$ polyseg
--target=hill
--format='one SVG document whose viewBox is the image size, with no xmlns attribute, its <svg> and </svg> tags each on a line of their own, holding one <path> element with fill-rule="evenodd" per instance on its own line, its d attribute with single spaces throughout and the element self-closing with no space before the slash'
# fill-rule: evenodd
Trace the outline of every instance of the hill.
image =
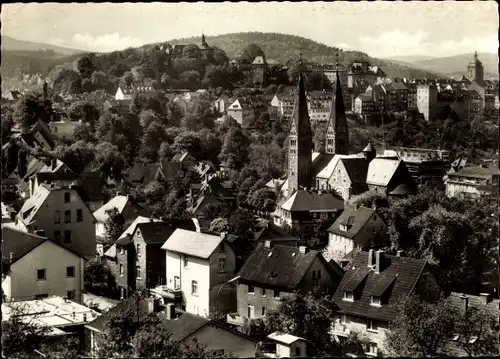
<svg viewBox="0 0 500 359">
<path fill-rule="evenodd" d="M 416 61 L 426 60 L 435 59 L 435 57 L 418 55 L 408 55 L 404 56 L 395 56 L 388 58 L 384 59 L 388 61 L 393 61 L 410 63 Z"/>
<path fill-rule="evenodd" d="M 21 52 L 28 51 L 32 52 L 45 51 L 52 51 L 60 55 L 72 55 L 82 53 L 85 51 L 80 50 L 47 44 L 42 43 L 19 40 L 11 37 L 2 35 L 1 49 L 3 54 L 3 51 L 12 51 Z"/>
<path fill-rule="evenodd" d="M 414 67 L 445 74 L 449 76 L 459 77 L 463 74 L 467 73 L 467 64 L 472 61 L 473 57 L 472 53 L 468 54 L 463 54 L 447 57 L 415 61 L 410 64 Z M 484 69 L 484 76 L 486 80 L 492 77 L 498 80 L 498 66 L 499 62 L 497 54 L 485 53 L 478 53 L 479 60 L 483 63 Z"/>
<path fill-rule="evenodd" d="M 319 63 L 332 64 L 336 62 L 336 52 L 339 51 L 339 60 L 342 65 L 346 66 L 356 60 L 365 60 L 369 61 L 374 65 L 380 66 L 390 77 L 424 77 L 433 78 L 441 76 L 431 71 L 423 71 L 413 66 L 406 64 L 393 62 L 388 60 L 373 58 L 362 52 L 358 51 L 346 51 L 325 45 L 303 37 L 292 35 L 276 33 L 245 32 L 243 33 L 233 33 L 215 36 L 210 36 L 206 37 L 207 43 L 211 46 L 215 46 L 224 50 L 230 59 L 239 55 L 247 45 L 253 43 L 260 46 L 268 59 L 273 59 L 278 60 L 283 63 L 292 58 L 297 58 L 302 51 L 305 60 Z M 179 44 L 200 43 L 200 37 L 192 37 L 167 41 L 171 44 Z"/>
</svg>

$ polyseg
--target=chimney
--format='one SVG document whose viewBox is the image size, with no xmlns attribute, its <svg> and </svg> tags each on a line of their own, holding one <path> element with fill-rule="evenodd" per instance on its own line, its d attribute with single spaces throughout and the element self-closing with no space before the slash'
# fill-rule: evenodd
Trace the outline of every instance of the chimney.
<svg viewBox="0 0 500 359">
<path fill-rule="evenodd" d="M 175 313 L 175 305 L 172 303 L 168 303 L 166 307 L 166 319 L 170 320 L 175 319 L 176 314 Z"/>
<path fill-rule="evenodd" d="M 132 200 L 132 195 L 128 194 L 127 193 L 127 198 L 128 200 Z"/>
<path fill-rule="evenodd" d="M 380 272 L 384 270 L 385 255 L 385 251 L 380 250 L 376 252 L 375 269 L 375 273 L 380 274 Z"/>
<path fill-rule="evenodd" d="M 269 248 L 268 249 L 272 248 L 272 242 L 270 240 L 266 240 L 264 243 L 265 248 Z"/>
<path fill-rule="evenodd" d="M 299 252 L 302 254 L 307 254 L 308 252 L 308 247 L 306 246 L 299 246 Z"/>
<path fill-rule="evenodd" d="M 11 252 L 9 254 L 9 262 L 12 262 L 13 260 L 13 254 L 15 253 Z"/>
<path fill-rule="evenodd" d="M 52 159 L 51 162 L 51 169 L 54 170 L 56 169 L 57 165 L 57 161 L 56 159 Z"/>
<path fill-rule="evenodd" d="M 398 250 L 396 255 L 398 256 L 396 257 L 403 257 L 404 255 L 404 250 Z"/>
<path fill-rule="evenodd" d="M 149 218 L 149 222 L 152 223 L 154 222 L 154 219 L 153 218 Z"/>
<path fill-rule="evenodd" d="M 461 298 L 461 309 L 462 313 L 465 313 L 467 311 L 468 307 L 468 297 L 465 295 L 463 295 L 459 298 Z"/>
<path fill-rule="evenodd" d="M 43 230 L 36 230 L 34 231 L 35 235 L 42 237 L 45 237 L 45 231 Z"/>
<path fill-rule="evenodd" d="M 485 305 L 491 302 L 492 298 L 491 294 L 489 293 L 480 293 L 480 295 L 483 300 L 483 302 Z"/>
<path fill-rule="evenodd" d="M 122 192 L 121 194 L 121 191 L 116 191 L 116 196 L 121 196 Z"/>
<path fill-rule="evenodd" d="M 368 267 L 373 267 L 375 263 L 374 250 L 372 249 L 370 249 L 368 253 Z"/>
</svg>

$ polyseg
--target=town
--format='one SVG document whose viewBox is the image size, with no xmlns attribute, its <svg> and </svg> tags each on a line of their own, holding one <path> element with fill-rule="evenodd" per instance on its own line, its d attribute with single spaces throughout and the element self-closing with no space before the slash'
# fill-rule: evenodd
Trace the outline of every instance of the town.
<svg viewBox="0 0 500 359">
<path fill-rule="evenodd" d="M 303 49 L 286 61 L 268 58 L 260 43 L 246 43 L 233 58 L 203 34 L 189 43 L 165 42 L 115 52 L 81 53 L 45 72 L 33 72 L 22 64 L 12 76 L 2 78 L 2 358 L 47 357 L 214 357 L 399 356 L 475 356 L 500 354 L 500 191 L 498 78 L 488 78 L 479 53 L 474 48 L 460 78 L 406 71 L 407 76 L 392 76 L 393 68 L 373 64 L 366 55 L 330 47 L 330 62 L 318 63 L 313 52 Z"/>
</svg>

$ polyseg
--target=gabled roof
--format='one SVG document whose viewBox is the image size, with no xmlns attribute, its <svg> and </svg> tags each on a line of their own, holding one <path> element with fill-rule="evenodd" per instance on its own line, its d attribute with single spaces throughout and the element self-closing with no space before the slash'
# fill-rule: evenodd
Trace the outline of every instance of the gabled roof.
<svg viewBox="0 0 500 359">
<path fill-rule="evenodd" d="M 332 211 L 340 209 L 343 209 L 344 205 L 343 199 L 331 193 L 321 193 L 303 190 L 297 190 L 284 202 L 281 208 L 288 211 Z"/>
<path fill-rule="evenodd" d="M 414 288 L 424 269 L 427 264 L 424 260 L 405 257 L 399 257 L 385 254 L 385 267 L 379 275 L 368 267 L 368 252 L 360 251 L 356 255 L 352 261 L 346 268 L 346 272 L 334 296 L 334 301 L 340 308 L 340 313 L 353 315 L 361 317 L 384 321 L 390 321 L 394 319 L 397 314 L 395 306 L 399 300 L 408 296 L 413 292 Z M 382 292 L 387 297 L 387 301 L 380 307 L 370 305 L 370 296 L 381 296 Z M 344 291 L 354 291 L 354 288 L 360 292 L 359 297 L 355 298 L 353 302 L 343 300 Z"/>
<path fill-rule="evenodd" d="M 137 224 L 136 231 L 140 230 L 141 233 L 144 240 L 147 244 L 164 244 L 169 238 L 176 228 L 181 227 L 196 230 L 195 226 L 192 220 L 189 219 L 184 221 L 177 221 L 177 223 L 155 222 L 145 222 Z"/>
<path fill-rule="evenodd" d="M 183 229 L 177 228 L 161 248 L 165 250 L 189 255 L 205 259 L 209 258 L 216 248 L 220 245 L 223 240 L 220 236 L 216 236 Z"/>
<path fill-rule="evenodd" d="M 335 154 L 331 159 L 326 166 L 324 166 L 322 170 L 316 175 L 316 177 L 329 179 L 333 175 L 333 171 L 334 171 L 337 164 L 340 159 L 349 158 L 364 158 L 363 154 L 357 154 L 343 155 Z"/>
<path fill-rule="evenodd" d="M 143 184 L 147 184 L 154 180 L 157 173 L 161 166 L 158 164 L 149 164 L 135 163 L 130 171 L 126 181 L 133 183 L 136 182 Z"/>
<path fill-rule="evenodd" d="M 462 297 L 467 297 L 468 301 L 468 307 L 479 308 L 484 308 L 496 317 L 500 316 L 500 300 L 496 299 L 490 298 L 489 302 L 486 302 L 486 298 L 482 296 L 460 293 L 456 292 L 452 292 L 446 300 L 450 303 L 450 305 L 459 310 L 461 309 L 462 305 Z"/>
<path fill-rule="evenodd" d="M 472 178 L 478 178 L 487 179 L 494 175 L 500 175 L 500 171 L 496 167 L 484 166 L 486 167 L 478 166 L 472 166 L 468 167 L 465 167 L 456 172 L 449 174 L 449 175 L 461 177 Z"/>
<path fill-rule="evenodd" d="M 254 66 L 254 64 L 258 64 L 262 65 L 265 64 L 265 60 L 264 60 L 263 56 L 257 56 L 252 63 Z"/>
<path fill-rule="evenodd" d="M 48 241 L 69 251 L 79 257 L 84 258 L 84 256 L 80 255 L 66 247 L 62 246 L 56 242 L 51 240 L 48 238 L 15 229 L 11 227 L 2 227 L 2 257 L 10 260 L 10 256 L 12 252 L 12 259 L 10 264 L 13 264 L 29 253 L 40 245 L 47 241 Z"/>
<path fill-rule="evenodd" d="M 364 227 L 364 226 L 368 221 L 376 212 L 375 210 L 370 208 L 364 207 L 346 206 L 344 210 L 341 214 L 332 225 L 328 228 L 328 232 L 334 233 L 341 236 L 353 239 Z M 341 230 L 341 226 L 346 224 L 350 225 L 347 231 Z"/>
<path fill-rule="evenodd" d="M 343 270 L 339 266 L 336 271 L 328 264 L 320 252 L 315 250 L 310 250 L 306 254 L 300 253 L 299 248 L 286 246 L 276 245 L 271 248 L 266 248 L 264 244 L 260 243 L 254 250 L 241 269 L 238 274 L 240 281 L 257 284 L 268 287 L 274 287 L 289 291 L 297 290 L 300 283 L 311 266 L 316 259 L 324 262 L 325 266 L 334 280 L 341 278 L 343 274 Z"/>
<path fill-rule="evenodd" d="M 44 185 L 40 185 L 34 194 L 26 200 L 18 214 L 18 218 L 25 224 L 27 225 L 32 222 L 36 214 L 41 207 L 45 202 L 51 192 L 49 188 Z"/>
<path fill-rule="evenodd" d="M 84 201 L 98 201 L 103 199 L 101 172 L 84 172 L 80 173 L 68 172 L 40 172 L 35 174 L 39 184 L 44 183 L 56 183 L 62 182 L 75 181 L 75 188 Z"/>
<path fill-rule="evenodd" d="M 131 208 L 135 214 L 136 212 L 138 217 L 140 215 L 144 215 L 148 212 L 146 210 L 131 200 L 128 196 L 118 195 L 113 198 L 94 212 L 94 216 L 98 222 L 103 223 L 107 220 L 109 216 L 106 211 L 116 208 L 118 212 L 123 214 L 127 208 Z"/>
<path fill-rule="evenodd" d="M 239 100 L 237 99 L 226 109 L 229 110 L 241 110 L 242 108 L 242 107 Z"/>
<path fill-rule="evenodd" d="M 393 177 L 402 161 L 398 159 L 382 158 L 377 157 L 370 161 L 368 168 L 366 180 L 367 184 L 383 186 L 387 186 Z"/>
<path fill-rule="evenodd" d="M 340 158 L 340 160 L 343 164 L 352 183 L 356 184 L 357 183 L 365 183 L 368 170 L 369 162 L 367 159 L 361 157 L 355 158 L 357 157 L 349 157 L 345 158 Z"/>
</svg>

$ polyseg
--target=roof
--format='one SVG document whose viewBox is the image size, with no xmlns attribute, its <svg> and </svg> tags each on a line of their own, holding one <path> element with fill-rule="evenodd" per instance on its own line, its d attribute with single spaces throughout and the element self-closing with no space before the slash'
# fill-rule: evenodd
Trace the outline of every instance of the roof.
<svg viewBox="0 0 500 359">
<path fill-rule="evenodd" d="M 387 186 L 398 168 L 401 162 L 399 159 L 379 158 L 378 157 L 369 162 L 367 175 L 366 180 L 367 184 L 383 186 Z"/>
<path fill-rule="evenodd" d="M 334 268 L 328 264 L 319 251 L 311 250 L 304 254 L 300 252 L 299 248 L 287 246 L 276 245 L 271 248 L 266 248 L 264 244 L 260 242 L 251 254 L 239 272 L 238 275 L 241 281 L 249 282 L 268 287 L 275 287 L 290 291 L 296 290 L 307 272 L 316 259 L 322 260 L 333 279 L 342 277 L 343 271 L 339 266 L 336 274 Z"/>
<path fill-rule="evenodd" d="M 220 236 L 216 236 L 183 229 L 177 228 L 171 236 L 170 236 L 162 247 L 162 249 L 185 254 L 205 259 L 209 258 L 210 256 L 223 240 Z"/>
<path fill-rule="evenodd" d="M 361 94 L 356 97 L 363 101 L 373 101 L 373 99 L 370 95 L 366 94 Z"/>
<path fill-rule="evenodd" d="M 296 190 L 281 206 L 281 208 L 288 211 L 331 211 L 341 209 L 344 207 L 344 201 L 339 197 L 331 193 L 321 193 L 303 190 Z"/>
<path fill-rule="evenodd" d="M 18 217 L 24 224 L 28 224 L 32 222 L 38 210 L 39 210 L 50 194 L 52 189 L 44 185 L 40 185 L 34 194 L 26 200 L 19 212 Z"/>
<path fill-rule="evenodd" d="M 140 223 L 136 226 L 141 232 L 142 236 L 144 240 L 147 244 L 164 244 L 168 240 L 170 236 L 177 227 L 189 227 L 196 230 L 193 220 L 189 219 L 184 221 L 177 221 L 177 223 L 155 222 L 150 222 Z"/>
<path fill-rule="evenodd" d="M 268 335 L 268 339 L 274 340 L 280 343 L 282 343 L 288 345 L 292 344 L 297 341 L 300 340 L 306 341 L 306 339 L 289 334 L 285 333 L 275 332 Z"/>
<path fill-rule="evenodd" d="M 364 207 L 346 206 L 344 210 L 341 214 L 335 221 L 328 229 L 328 232 L 334 233 L 347 238 L 353 238 L 362 230 L 364 226 L 367 222 L 376 212 L 375 210 L 370 208 Z M 340 226 L 348 223 L 351 227 L 346 231 L 342 230 Z"/>
<path fill-rule="evenodd" d="M 254 64 L 265 64 L 265 60 L 264 60 L 263 56 L 256 56 L 253 62 L 251 63 Z"/>
<path fill-rule="evenodd" d="M 385 267 L 380 274 L 376 274 L 372 269 L 368 267 L 368 252 L 360 251 L 356 255 L 350 264 L 346 266 L 346 272 L 337 290 L 334 295 L 334 301 L 340 308 L 340 313 L 353 315 L 361 317 L 384 321 L 390 321 L 394 319 L 397 313 L 396 306 L 397 302 L 411 294 L 427 263 L 423 260 L 405 257 L 399 257 L 385 254 Z M 370 299 L 371 295 L 380 296 L 384 293 L 388 296 L 387 300 L 381 307 L 377 307 L 370 305 Z M 344 291 L 353 291 L 356 287 L 360 292 L 359 296 L 352 302 L 343 300 Z"/>
<path fill-rule="evenodd" d="M 85 257 L 48 238 L 15 229 L 11 227 L 6 226 L 2 228 L 2 257 L 10 259 L 11 252 L 12 254 L 11 264 L 16 262 L 20 259 L 45 242 L 49 241 L 54 244 L 63 248 L 80 257 L 84 258 Z"/>
<path fill-rule="evenodd" d="M 400 183 L 395 189 L 388 194 L 391 195 L 398 195 L 403 196 L 410 195 L 414 194 L 414 190 L 406 183 Z"/>
<path fill-rule="evenodd" d="M 242 109 L 242 107 L 239 100 L 237 99 L 226 109 L 229 110 L 238 110 Z"/>
<path fill-rule="evenodd" d="M 488 303 L 486 303 L 486 297 L 479 295 L 480 296 L 467 294 L 462 293 L 452 292 L 446 300 L 455 308 L 460 310 L 462 305 L 462 297 L 464 296 L 468 298 L 468 307 L 480 308 L 482 307 L 489 311 L 496 316 L 500 315 L 500 299 L 493 299 L 490 293 L 490 299 Z"/>
<path fill-rule="evenodd" d="M 137 182 L 141 183 L 146 184 L 154 180 L 156 174 L 161 166 L 158 164 L 149 164 L 135 163 L 129 173 L 127 177 L 127 182 Z"/>
<path fill-rule="evenodd" d="M 134 219 L 141 214 L 145 214 L 147 211 L 133 201 L 127 196 L 122 195 L 118 195 L 113 198 L 94 212 L 94 216 L 98 222 L 103 223 L 107 220 L 109 216 L 106 212 L 115 208 L 119 211 L 118 212 L 123 214 L 127 208 L 131 208 L 136 215 L 134 215 Z M 126 220 L 129 218 L 125 218 Z"/>
<path fill-rule="evenodd" d="M 489 178 L 494 175 L 499 175 L 500 171 L 496 167 L 484 166 L 486 167 L 478 166 L 471 166 L 469 167 L 465 167 L 458 171 L 450 174 L 450 175 L 454 176 L 474 178 Z"/>
<path fill-rule="evenodd" d="M 392 87 L 396 90 L 408 90 L 407 86 L 404 83 L 400 82 L 394 82 L 393 84 L 392 82 Z"/>
<path fill-rule="evenodd" d="M 330 160 L 321 170 L 316 176 L 316 177 L 329 179 L 333 174 L 333 170 L 334 171 L 337 164 L 340 159 L 349 158 L 364 158 L 364 156 L 365 155 L 361 154 L 341 155 L 335 154 Z"/>
<path fill-rule="evenodd" d="M 188 337 L 192 334 L 211 322 L 210 318 L 207 318 L 192 314 L 176 309 L 176 318 L 172 320 L 166 319 L 166 312 L 160 312 L 158 315 L 162 323 L 168 331 L 172 334 L 171 339 L 174 341 L 178 342 L 182 341 Z"/>
<path fill-rule="evenodd" d="M 365 183 L 368 170 L 369 162 L 366 158 L 357 157 L 359 158 L 351 157 L 346 158 L 341 158 L 340 160 L 343 164 L 352 183 Z"/>
<path fill-rule="evenodd" d="M 376 151 L 371 142 L 363 149 L 362 153 L 363 152 L 376 152 Z"/>
<path fill-rule="evenodd" d="M 68 172 L 58 172 L 54 173 L 50 172 L 40 172 L 35 175 L 39 183 L 56 183 L 66 181 L 75 181 L 75 188 L 84 201 L 98 201 L 103 199 L 101 172 L 84 172 L 80 173 Z"/>
</svg>

